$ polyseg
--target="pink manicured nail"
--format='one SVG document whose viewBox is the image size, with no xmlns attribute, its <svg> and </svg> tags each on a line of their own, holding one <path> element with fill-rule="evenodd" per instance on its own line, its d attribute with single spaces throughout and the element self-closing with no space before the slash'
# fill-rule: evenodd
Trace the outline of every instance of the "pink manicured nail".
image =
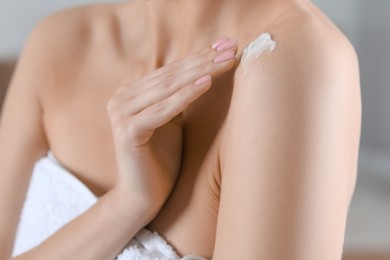
<svg viewBox="0 0 390 260">
<path fill-rule="evenodd" d="M 219 46 L 225 42 L 229 40 L 229 38 L 227 37 L 223 37 L 225 38 L 222 38 L 214 42 L 211 46 L 214 50 L 215 49 Z"/>
<path fill-rule="evenodd" d="M 204 85 L 210 82 L 211 82 L 212 78 L 210 75 L 207 75 L 199 79 L 195 82 L 195 85 L 198 86 Z"/>
<path fill-rule="evenodd" d="M 226 52 L 216 57 L 214 60 L 215 63 L 222 63 L 232 59 L 235 58 L 235 52 L 233 51 L 230 51 Z"/>
<path fill-rule="evenodd" d="M 219 52 L 227 50 L 235 47 L 236 45 L 237 47 L 237 41 L 232 39 L 230 40 L 225 42 L 217 47 L 217 51 L 219 51 Z"/>
</svg>

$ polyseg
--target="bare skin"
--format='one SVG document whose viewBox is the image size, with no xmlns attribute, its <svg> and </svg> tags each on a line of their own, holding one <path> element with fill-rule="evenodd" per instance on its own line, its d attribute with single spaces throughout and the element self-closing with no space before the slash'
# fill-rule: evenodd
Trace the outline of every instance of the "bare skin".
<svg viewBox="0 0 390 260">
<path fill-rule="evenodd" d="M 43 244 L 19 259 L 69 259 L 83 255 L 82 259 L 102 259 L 113 258 L 142 225 L 158 232 L 182 255 L 192 254 L 215 259 L 340 259 L 347 211 L 355 183 L 360 129 L 360 96 L 357 58 L 348 41 L 322 13 L 308 1 L 279 0 L 249 1 L 146 1 L 136 0 L 128 3 L 79 8 L 57 14 L 44 20 L 36 29 L 30 39 L 12 83 L 3 114 L 0 136 L 0 212 L 4 212 L 0 217 L 0 260 L 10 257 L 17 221 L 34 162 L 50 149 L 63 164 L 101 198 L 97 204 Z M 204 49 L 223 35 L 238 40 L 238 57 L 249 42 L 262 32 L 270 32 L 279 45 L 275 51 L 264 55 L 245 69 L 241 64 L 232 69 L 234 62 L 204 73 L 213 75 L 212 87 L 187 107 L 177 120 L 183 132 L 183 149 L 179 177 L 164 206 L 156 205 L 133 212 L 128 208 L 118 210 L 125 204 L 130 204 L 125 198 L 139 196 L 134 200 L 147 198 L 130 193 L 131 187 L 118 188 L 118 179 L 131 178 L 131 166 L 126 166 L 120 155 L 129 156 L 128 150 L 117 147 L 112 121 L 114 110 L 107 112 L 107 103 L 114 98 L 119 87 L 130 85 L 159 68 Z M 75 233 L 82 237 L 60 255 L 57 249 Z M 99 228 L 98 215 L 109 230 L 88 230 L 84 224 L 94 222 Z M 102 244 L 90 242 L 109 231 L 114 235 Z M 176 180 L 173 176 L 162 195 L 152 195 L 165 199 Z M 117 216 L 127 216 L 120 221 L 127 229 L 113 229 L 108 223 L 118 223 Z M 132 221 L 124 220 L 129 215 L 137 216 Z M 107 213 L 113 210 L 119 214 L 114 216 Z M 90 252 L 85 253 L 84 246 L 89 246 Z M 143 159 L 151 158 L 149 152 Z"/>
</svg>

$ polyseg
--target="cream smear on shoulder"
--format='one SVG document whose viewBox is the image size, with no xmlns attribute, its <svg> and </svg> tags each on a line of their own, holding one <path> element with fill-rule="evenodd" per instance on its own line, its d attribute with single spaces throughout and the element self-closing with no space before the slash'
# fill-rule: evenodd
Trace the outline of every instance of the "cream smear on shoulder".
<svg viewBox="0 0 390 260">
<path fill-rule="evenodd" d="M 261 55 L 266 52 L 272 52 L 276 47 L 276 42 L 272 40 L 271 35 L 268 33 L 263 33 L 254 40 L 244 49 L 241 61 L 244 66 L 250 60 L 255 60 Z"/>
</svg>

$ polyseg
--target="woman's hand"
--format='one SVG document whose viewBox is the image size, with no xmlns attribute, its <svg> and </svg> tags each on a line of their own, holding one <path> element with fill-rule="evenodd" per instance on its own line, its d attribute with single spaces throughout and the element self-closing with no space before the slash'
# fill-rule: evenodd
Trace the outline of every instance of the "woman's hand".
<svg viewBox="0 0 390 260">
<path fill-rule="evenodd" d="M 154 71 L 135 82 L 125 84 L 118 89 L 116 93 L 108 102 L 108 111 L 111 122 L 117 158 L 118 174 L 117 184 L 114 188 L 127 205 L 132 205 L 132 212 L 134 212 L 134 205 L 138 205 L 137 211 L 143 214 L 147 214 L 149 219 L 160 209 L 171 191 L 178 175 L 180 169 L 182 144 L 182 127 L 181 112 L 210 88 L 212 83 L 212 78 L 231 69 L 235 64 L 235 54 L 237 50 L 236 41 L 223 38 L 212 45 L 187 57 Z"/>
</svg>

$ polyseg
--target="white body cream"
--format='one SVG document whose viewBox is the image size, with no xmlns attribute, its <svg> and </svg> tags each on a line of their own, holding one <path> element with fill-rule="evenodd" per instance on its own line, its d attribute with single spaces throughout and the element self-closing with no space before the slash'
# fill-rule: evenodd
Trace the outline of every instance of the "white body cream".
<svg viewBox="0 0 390 260">
<path fill-rule="evenodd" d="M 271 39 L 271 35 L 268 33 L 263 33 L 254 40 L 244 49 L 241 61 L 244 66 L 250 60 L 255 60 L 261 55 L 265 52 L 272 52 L 276 47 L 276 42 Z"/>
</svg>

